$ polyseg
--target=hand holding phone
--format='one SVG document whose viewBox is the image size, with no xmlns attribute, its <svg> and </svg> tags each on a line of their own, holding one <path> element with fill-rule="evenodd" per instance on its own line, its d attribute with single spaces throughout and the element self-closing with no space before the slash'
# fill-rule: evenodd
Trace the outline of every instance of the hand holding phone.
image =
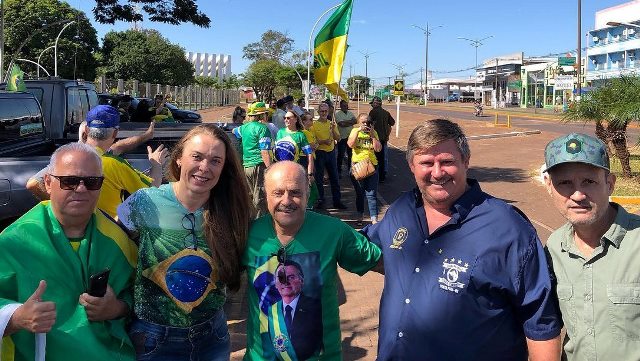
<svg viewBox="0 0 640 361">
<path fill-rule="evenodd" d="M 87 292 L 90 296 L 97 297 L 103 297 L 106 292 L 109 278 L 110 270 L 108 268 L 98 273 L 93 275 L 92 274 L 89 280 L 89 288 Z"/>
</svg>

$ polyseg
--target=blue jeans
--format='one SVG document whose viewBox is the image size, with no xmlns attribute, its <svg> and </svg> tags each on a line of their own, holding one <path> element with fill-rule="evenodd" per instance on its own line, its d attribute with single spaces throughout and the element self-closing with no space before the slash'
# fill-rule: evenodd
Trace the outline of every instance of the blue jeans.
<svg viewBox="0 0 640 361">
<path fill-rule="evenodd" d="M 334 206 L 341 202 L 341 196 L 337 170 L 337 166 L 336 149 L 335 148 L 329 152 L 318 150 L 316 150 L 315 167 L 314 171 L 315 175 L 314 176 L 318 183 L 319 200 L 324 201 L 324 191 L 323 180 L 325 167 L 329 176 L 331 187 L 332 197 Z"/>
<path fill-rule="evenodd" d="M 349 172 L 349 168 L 351 163 L 352 154 L 352 150 L 347 144 L 347 138 L 338 141 L 337 146 L 337 165 L 338 173 L 342 175 L 342 166 L 344 162 L 347 168 L 347 172 Z M 346 163 L 344 159 L 346 153 L 347 157 Z"/>
<path fill-rule="evenodd" d="M 378 217 L 377 197 L 378 175 L 378 168 L 376 165 L 376 171 L 368 177 L 358 181 L 351 174 L 350 178 L 356 193 L 356 208 L 358 213 L 363 214 L 364 212 L 364 200 L 366 196 L 370 217 Z"/>
<path fill-rule="evenodd" d="M 129 334 L 136 351 L 136 359 L 147 361 L 228 361 L 230 357 L 230 338 L 226 322 L 226 318 L 223 311 L 219 310 L 216 315 L 207 321 L 188 328 L 181 328 L 164 326 L 137 319 L 133 320 Z"/>
</svg>

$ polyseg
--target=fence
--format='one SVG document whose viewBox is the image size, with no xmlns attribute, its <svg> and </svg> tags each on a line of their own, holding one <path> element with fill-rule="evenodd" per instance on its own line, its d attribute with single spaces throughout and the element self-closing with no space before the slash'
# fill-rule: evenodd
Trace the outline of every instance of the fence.
<svg viewBox="0 0 640 361">
<path fill-rule="evenodd" d="M 182 86 L 174 86 L 157 84 L 145 83 L 135 80 L 127 80 L 119 79 L 115 80 L 104 77 L 99 77 L 96 83 L 97 90 L 101 93 L 110 93 L 127 94 L 135 97 L 152 98 L 157 94 L 170 95 L 172 104 L 173 103 L 181 109 L 196 110 L 228 105 L 239 104 L 241 90 L 229 89 L 217 89 L 210 87 L 196 85 Z"/>
</svg>

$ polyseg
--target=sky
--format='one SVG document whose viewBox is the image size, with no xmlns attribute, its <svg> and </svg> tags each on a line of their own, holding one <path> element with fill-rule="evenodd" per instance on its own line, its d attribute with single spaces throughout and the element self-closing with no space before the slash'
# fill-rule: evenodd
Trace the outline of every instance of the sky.
<svg viewBox="0 0 640 361">
<path fill-rule="evenodd" d="M 408 75 L 405 79 L 408 84 L 420 82 L 420 68 L 425 66 L 425 35 L 412 25 L 435 27 L 429 38 L 429 68 L 435 78 L 466 78 L 473 74 L 475 63 L 475 48 L 468 42 L 457 38 L 481 39 L 490 36 L 478 49 L 478 63 L 497 56 L 523 52 L 525 57 L 564 53 L 577 47 L 577 0 L 535 0 L 529 1 L 493 0 L 484 2 L 461 0 L 454 1 L 410 0 L 354 0 L 343 79 L 353 75 L 365 75 L 365 62 L 367 75 L 378 85 L 386 85 L 389 77 L 397 76 L 400 65 Z M 211 20 L 210 28 L 202 28 L 189 24 L 176 26 L 145 21 L 140 25 L 144 28 L 156 29 L 168 40 L 183 47 L 187 51 L 231 55 L 231 73 L 243 73 L 251 62 L 242 58 L 242 48 L 249 43 L 257 41 L 266 30 L 275 30 L 285 33 L 294 40 L 294 49 L 306 50 L 313 25 L 323 12 L 340 2 L 340 0 L 282 0 L 269 2 L 254 0 L 198 0 L 197 5 Z M 585 34 L 594 27 L 595 11 L 624 3 L 629 0 L 581 0 L 583 48 L 586 40 Z M 99 40 L 110 30 L 121 31 L 131 28 L 131 24 L 121 22 L 114 25 L 102 25 L 94 21 L 91 12 L 96 3 L 90 0 L 67 0 L 72 6 L 85 12 L 97 29 Z M 328 15 L 317 24 L 316 33 L 327 19 Z M 366 62 L 364 54 L 370 54 Z"/>
</svg>

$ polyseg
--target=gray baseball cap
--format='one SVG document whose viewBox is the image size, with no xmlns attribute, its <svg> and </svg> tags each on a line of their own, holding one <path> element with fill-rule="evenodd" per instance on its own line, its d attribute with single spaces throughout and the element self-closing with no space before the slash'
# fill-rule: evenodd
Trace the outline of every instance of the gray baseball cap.
<svg viewBox="0 0 640 361">
<path fill-rule="evenodd" d="M 601 140 L 585 134 L 576 133 L 572 133 L 557 138 L 548 143 L 545 149 L 545 159 L 546 167 L 545 172 L 560 164 L 567 163 L 582 163 L 587 164 L 610 171 L 610 163 L 606 146 Z"/>
</svg>

